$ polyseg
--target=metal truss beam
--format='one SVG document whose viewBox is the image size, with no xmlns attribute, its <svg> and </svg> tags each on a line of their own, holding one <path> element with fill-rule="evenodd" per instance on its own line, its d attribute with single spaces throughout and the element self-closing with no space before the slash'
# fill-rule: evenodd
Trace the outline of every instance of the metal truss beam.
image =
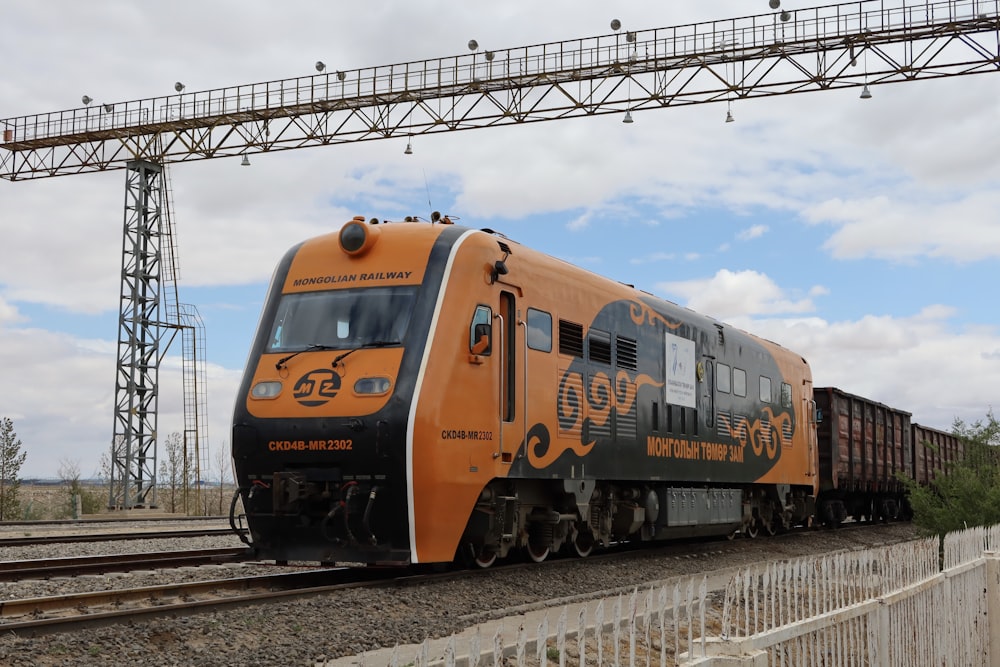
<svg viewBox="0 0 1000 667">
<path fill-rule="evenodd" d="M 609 35 L 303 77 L 0 120 L 0 178 L 19 180 L 125 168 L 136 158 L 162 163 L 191 161 L 308 147 L 727 101 L 1000 71 L 1000 0 L 950 0 L 909 3 L 865 0 L 821 7 Z"/>
</svg>

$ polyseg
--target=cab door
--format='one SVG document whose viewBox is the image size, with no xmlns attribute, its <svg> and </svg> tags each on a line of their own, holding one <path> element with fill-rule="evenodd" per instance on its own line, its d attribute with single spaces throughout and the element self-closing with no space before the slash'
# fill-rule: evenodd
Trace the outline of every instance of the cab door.
<svg viewBox="0 0 1000 667">
<path fill-rule="evenodd" d="M 813 384 L 811 379 L 804 379 L 802 390 L 803 411 L 805 419 L 801 420 L 806 430 L 807 454 L 807 476 L 815 479 L 817 475 L 816 464 L 818 456 L 817 427 L 817 407 L 813 392 Z M 818 489 L 818 480 L 815 484 Z"/>
<path fill-rule="evenodd" d="M 523 417 L 518 409 L 519 400 L 523 393 L 523 375 L 517 371 L 521 362 L 519 353 L 518 334 L 521 327 L 518 326 L 517 305 L 515 295 L 510 291 L 502 290 L 499 295 L 498 309 L 495 318 L 496 339 L 499 343 L 498 348 L 498 377 L 499 397 L 498 414 L 500 435 L 497 456 L 502 463 L 510 464 L 521 442 Z"/>
<path fill-rule="evenodd" d="M 716 385 L 715 378 L 715 357 L 710 355 L 703 355 L 696 370 L 696 374 L 701 386 L 701 409 L 703 413 L 702 420 L 708 435 L 712 434 L 715 428 L 716 405 L 715 400 Z"/>
</svg>

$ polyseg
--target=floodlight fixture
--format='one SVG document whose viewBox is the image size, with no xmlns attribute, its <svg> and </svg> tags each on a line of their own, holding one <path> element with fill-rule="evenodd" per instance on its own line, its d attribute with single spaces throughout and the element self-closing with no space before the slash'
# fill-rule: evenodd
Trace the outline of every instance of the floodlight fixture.
<svg viewBox="0 0 1000 667">
<path fill-rule="evenodd" d="M 474 39 L 470 39 L 467 45 L 470 51 L 476 51 L 479 47 L 478 41 Z"/>
<path fill-rule="evenodd" d="M 174 83 L 174 88 L 177 93 L 182 93 L 185 89 L 186 87 L 182 82 L 178 81 Z"/>
<path fill-rule="evenodd" d="M 81 99 L 82 103 L 86 106 L 87 106 L 94 100 L 87 95 L 83 95 Z"/>
<path fill-rule="evenodd" d="M 610 26 L 612 30 L 617 31 L 621 28 L 621 23 L 619 19 L 614 19 L 610 22 Z"/>
<path fill-rule="evenodd" d="M 326 68 L 326 64 L 321 61 L 316 61 L 315 65 L 315 69 L 319 72 L 322 73 Z"/>
</svg>

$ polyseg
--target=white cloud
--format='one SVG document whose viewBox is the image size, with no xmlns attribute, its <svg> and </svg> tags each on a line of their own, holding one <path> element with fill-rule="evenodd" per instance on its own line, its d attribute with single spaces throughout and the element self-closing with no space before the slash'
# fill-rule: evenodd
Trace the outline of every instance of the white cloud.
<svg viewBox="0 0 1000 667">
<path fill-rule="evenodd" d="M 19 313 L 16 307 L 9 303 L 0 295 L 0 327 L 1 327 L 7 324 L 17 323 L 23 321 L 23 317 Z"/>
<path fill-rule="evenodd" d="M 587 228 L 590 224 L 592 215 L 589 209 L 566 224 L 566 229 L 573 231 L 578 231 Z"/>
<path fill-rule="evenodd" d="M 815 310 L 815 306 L 809 298 L 790 299 L 782 289 L 767 276 L 755 271 L 733 272 L 722 268 L 710 279 L 658 283 L 657 288 L 658 292 L 677 297 L 693 310 L 710 315 L 721 320 L 728 320 L 740 316 L 778 314 L 803 313 Z"/>
<path fill-rule="evenodd" d="M 676 254 L 668 252 L 655 252 L 643 256 L 630 259 L 630 263 L 635 265 L 660 262 L 670 261 L 676 258 Z"/>
<path fill-rule="evenodd" d="M 746 241 L 759 238 L 769 231 L 769 227 L 766 225 L 756 225 L 740 231 L 737 235 L 738 240 Z"/>
<path fill-rule="evenodd" d="M 996 400 L 996 389 L 1000 384 L 1000 363 L 983 359 L 983 355 L 1000 349 L 1000 333 L 993 327 L 958 329 L 948 318 L 948 309 L 933 309 L 908 317 L 897 318 L 869 316 L 853 321 L 828 322 L 818 318 L 800 321 L 773 319 L 739 321 L 742 327 L 802 354 L 811 364 L 815 386 L 833 386 L 877 400 L 912 413 L 914 421 L 947 430 L 956 416 L 965 420 L 981 419 Z M 973 354 L 962 354 L 961 350 L 972 350 Z"/>
<path fill-rule="evenodd" d="M 869 257 L 898 261 L 910 261 L 919 257 L 945 258 L 960 263 L 1000 258 L 1000 228 L 996 225 L 995 212 L 1000 205 L 1000 191 L 965 194 L 955 201 L 938 201 L 917 195 L 910 199 L 896 200 L 886 196 L 849 200 L 834 198 L 803 209 L 803 217 L 812 223 L 827 223 L 837 228 L 824 245 L 835 258 L 854 259 Z"/>
<path fill-rule="evenodd" d="M 38 329 L 19 329 L 0 326 L 0 366 L 18 371 L 0 374 L 0 416 L 11 418 L 27 458 L 21 470 L 21 477 L 50 477 L 55 475 L 59 462 L 64 460 L 78 462 L 82 475 L 89 476 L 98 472 L 101 456 L 108 450 L 114 428 L 116 347 L 111 341 L 83 340 Z M 228 441 L 233 402 L 240 373 L 207 364 L 209 447 L 218 447 Z M 168 357 L 160 368 L 159 433 L 183 431 L 184 427 L 179 358 Z"/>
</svg>

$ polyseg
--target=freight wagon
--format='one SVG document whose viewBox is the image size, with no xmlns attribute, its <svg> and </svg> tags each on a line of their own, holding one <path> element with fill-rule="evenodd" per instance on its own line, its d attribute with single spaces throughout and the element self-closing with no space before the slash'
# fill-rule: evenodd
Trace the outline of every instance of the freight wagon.
<svg viewBox="0 0 1000 667">
<path fill-rule="evenodd" d="M 961 446 L 957 436 L 912 422 L 911 413 L 832 387 L 816 387 L 814 396 L 818 412 L 817 424 L 819 491 L 817 502 L 817 517 L 824 525 L 836 525 L 850 517 L 856 521 L 909 519 L 911 514 L 903 478 L 926 484 L 961 456 Z"/>
</svg>

